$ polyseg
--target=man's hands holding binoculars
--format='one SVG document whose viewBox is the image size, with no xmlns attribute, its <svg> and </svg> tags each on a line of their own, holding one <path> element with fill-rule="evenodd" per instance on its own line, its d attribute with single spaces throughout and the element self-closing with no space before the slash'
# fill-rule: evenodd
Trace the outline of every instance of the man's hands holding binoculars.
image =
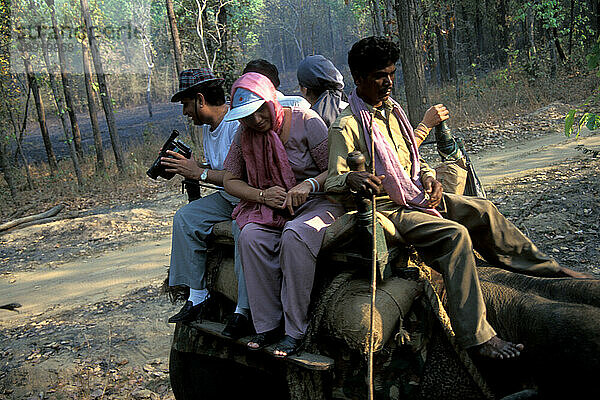
<svg viewBox="0 0 600 400">
<path fill-rule="evenodd" d="M 183 154 L 168 150 L 167 153 L 170 157 L 161 157 L 161 163 L 164 167 L 165 171 L 177 174 L 189 179 L 199 180 L 203 170 L 198 164 L 194 157 L 186 158 Z"/>
</svg>

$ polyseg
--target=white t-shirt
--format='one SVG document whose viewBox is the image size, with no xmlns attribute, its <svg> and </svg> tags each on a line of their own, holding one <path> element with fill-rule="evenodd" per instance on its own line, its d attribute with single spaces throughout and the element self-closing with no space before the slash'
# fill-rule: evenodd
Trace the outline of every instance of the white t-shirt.
<svg viewBox="0 0 600 400">
<path fill-rule="evenodd" d="M 223 164 L 228 153 L 230 146 L 233 141 L 239 126 L 239 120 L 227 121 L 223 120 L 214 131 L 210 131 L 210 125 L 202 125 L 203 142 L 203 146 L 206 162 L 210 165 L 211 169 L 219 170 L 223 170 Z M 239 199 L 223 191 L 220 191 L 224 198 L 233 203 L 239 202 Z"/>
<path fill-rule="evenodd" d="M 279 91 L 276 91 L 277 99 L 279 103 L 280 103 L 282 107 L 299 107 L 305 109 L 310 109 L 311 105 L 306 99 L 301 96 L 289 96 L 285 95 Z"/>
</svg>

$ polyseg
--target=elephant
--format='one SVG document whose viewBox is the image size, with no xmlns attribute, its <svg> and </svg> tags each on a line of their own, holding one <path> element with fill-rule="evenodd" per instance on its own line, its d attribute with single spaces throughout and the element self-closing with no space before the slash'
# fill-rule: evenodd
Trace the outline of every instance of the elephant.
<svg viewBox="0 0 600 400">
<path fill-rule="evenodd" d="M 487 309 L 487 317 L 501 337 L 524 344 L 525 348 L 520 357 L 505 364 L 489 362 L 479 367 L 496 386 L 514 386 L 532 384 L 537 388 L 540 398 L 600 398 L 600 390 L 595 380 L 600 369 L 600 279 L 546 278 L 532 277 L 495 268 L 483 267 L 478 270 Z"/>
<path fill-rule="evenodd" d="M 376 394 L 378 399 L 414 398 L 461 399 L 499 398 L 514 399 L 532 398 L 549 399 L 600 396 L 600 391 L 592 378 L 600 369 L 600 279 L 542 278 L 528 276 L 488 266 L 477 267 L 487 309 L 487 318 L 501 337 L 524 344 L 525 348 L 519 358 L 510 360 L 493 360 L 471 359 L 476 371 L 469 370 L 463 354 L 452 345 L 452 336 L 435 317 L 424 287 L 432 282 L 438 297 L 443 298 L 443 289 L 439 277 L 419 260 L 414 252 L 399 245 L 394 251 L 394 276 L 378 285 L 376 347 Z M 367 319 L 363 317 L 368 307 L 368 269 L 351 250 L 338 244 L 326 247 L 328 251 L 319 256 L 318 277 L 321 281 L 314 289 L 309 343 L 304 350 L 329 357 L 335 361 L 334 371 L 321 379 L 323 393 L 314 398 L 365 398 L 365 344 L 368 336 Z M 173 343 L 171 365 L 171 381 L 177 383 L 179 394 L 190 381 L 184 378 L 186 371 L 202 366 L 204 373 L 216 374 L 229 368 L 219 354 L 232 354 L 225 339 L 217 338 L 216 350 L 200 344 L 210 342 L 202 338 L 206 331 L 177 327 Z M 219 294 L 224 306 L 234 304 L 237 291 L 233 279 L 232 240 L 226 228 L 217 225 L 213 233 L 216 237 L 208 265 L 211 288 Z M 262 371 L 287 381 L 289 398 L 306 398 L 298 388 L 291 388 L 290 373 L 286 376 L 280 360 L 272 366 L 267 361 L 261 365 Z M 222 308 L 214 314 L 216 322 L 223 313 Z M 250 372 L 256 381 L 257 369 Z M 285 392 L 285 381 L 280 389 Z"/>
</svg>

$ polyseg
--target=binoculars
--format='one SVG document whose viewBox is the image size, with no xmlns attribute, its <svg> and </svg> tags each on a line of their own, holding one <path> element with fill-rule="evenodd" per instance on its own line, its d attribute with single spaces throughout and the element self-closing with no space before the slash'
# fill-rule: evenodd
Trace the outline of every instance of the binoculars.
<svg viewBox="0 0 600 400">
<path fill-rule="evenodd" d="M 160 161 L 161 157 L 165 157 L 174 158 L 166 153 L 169 150 L 183 155 L 187 158 L 191 158 L 192 151 L 190 147 L 183 142 L 177 139 L 179 133 L 177 130 L 173 130 L 170 136 L 161 148 L 159 155 L 150 168 L 146 172 L 149 177 L 156 180 L 159 176 L 168 180 L 172 178 L 175 174 L 171 172 L 167 172 Z"/>
</svg>

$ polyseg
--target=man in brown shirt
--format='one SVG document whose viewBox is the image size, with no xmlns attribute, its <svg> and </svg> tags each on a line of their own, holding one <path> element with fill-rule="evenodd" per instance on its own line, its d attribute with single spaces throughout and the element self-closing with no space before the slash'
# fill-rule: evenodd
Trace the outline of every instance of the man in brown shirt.
<svg viewBox="0 0 600 400">
<path fill-rule="evenodd" d="M 477 273 L 473 249 L 477 250 L 489 263 L 512 271 L 539 276 L 572 276 L 579 277 L 583 275 L 559 266 L 556 261 L 539 251 L 533 243 L 499 212 L 492 203 L 484 199 L 443 193 L 442 186 L 435 178 L 435 172 L 419 158 L 413 131 L 399 106 L 390 98 L 399 52 L 395 44 L 384 37 L 369 37 L 355 43 L 348 55 L 349 66 L 357 88 L 350 96 L 350 105 L 340 115 L 329 131 L 329 154 L 328 177 L 325 184 L 326 191 L 343 193 L 349 190 L 361 191 L 370 190 L 379 194 L 378 210 L 389 218 L 405 241 L 414 246 L 426 264 L 443 274 L 448 296 L 448 310 L 458 343 L 483 356 L 500 359 L 517 357 L 525 346 L 501 340 L 486 319 L 486 310 Z M 366 170 L 371 171 L 370 136 L 376 137 L 374 128 L 381 132 L 385 145 L 403 170 L 404 177 L 393 181 L 381 173 L 351 172 L 346 163 L 347 154 L 358 149 L 366 157 Z M 437 106 L 427 111 L 418 129 L 430 129 L 447 117 L 447 109 Z M 392 193 L 403 193 L 400 202 L 389 197 Z M 365 110 L 372 119 L 365 123 Z M 420 190 L 420 196 L 406 197 Z M 383 142 L 373 139 L 380 147 Z M 375 170 L 383 170 L 380 164 Z"/>
</svg>

